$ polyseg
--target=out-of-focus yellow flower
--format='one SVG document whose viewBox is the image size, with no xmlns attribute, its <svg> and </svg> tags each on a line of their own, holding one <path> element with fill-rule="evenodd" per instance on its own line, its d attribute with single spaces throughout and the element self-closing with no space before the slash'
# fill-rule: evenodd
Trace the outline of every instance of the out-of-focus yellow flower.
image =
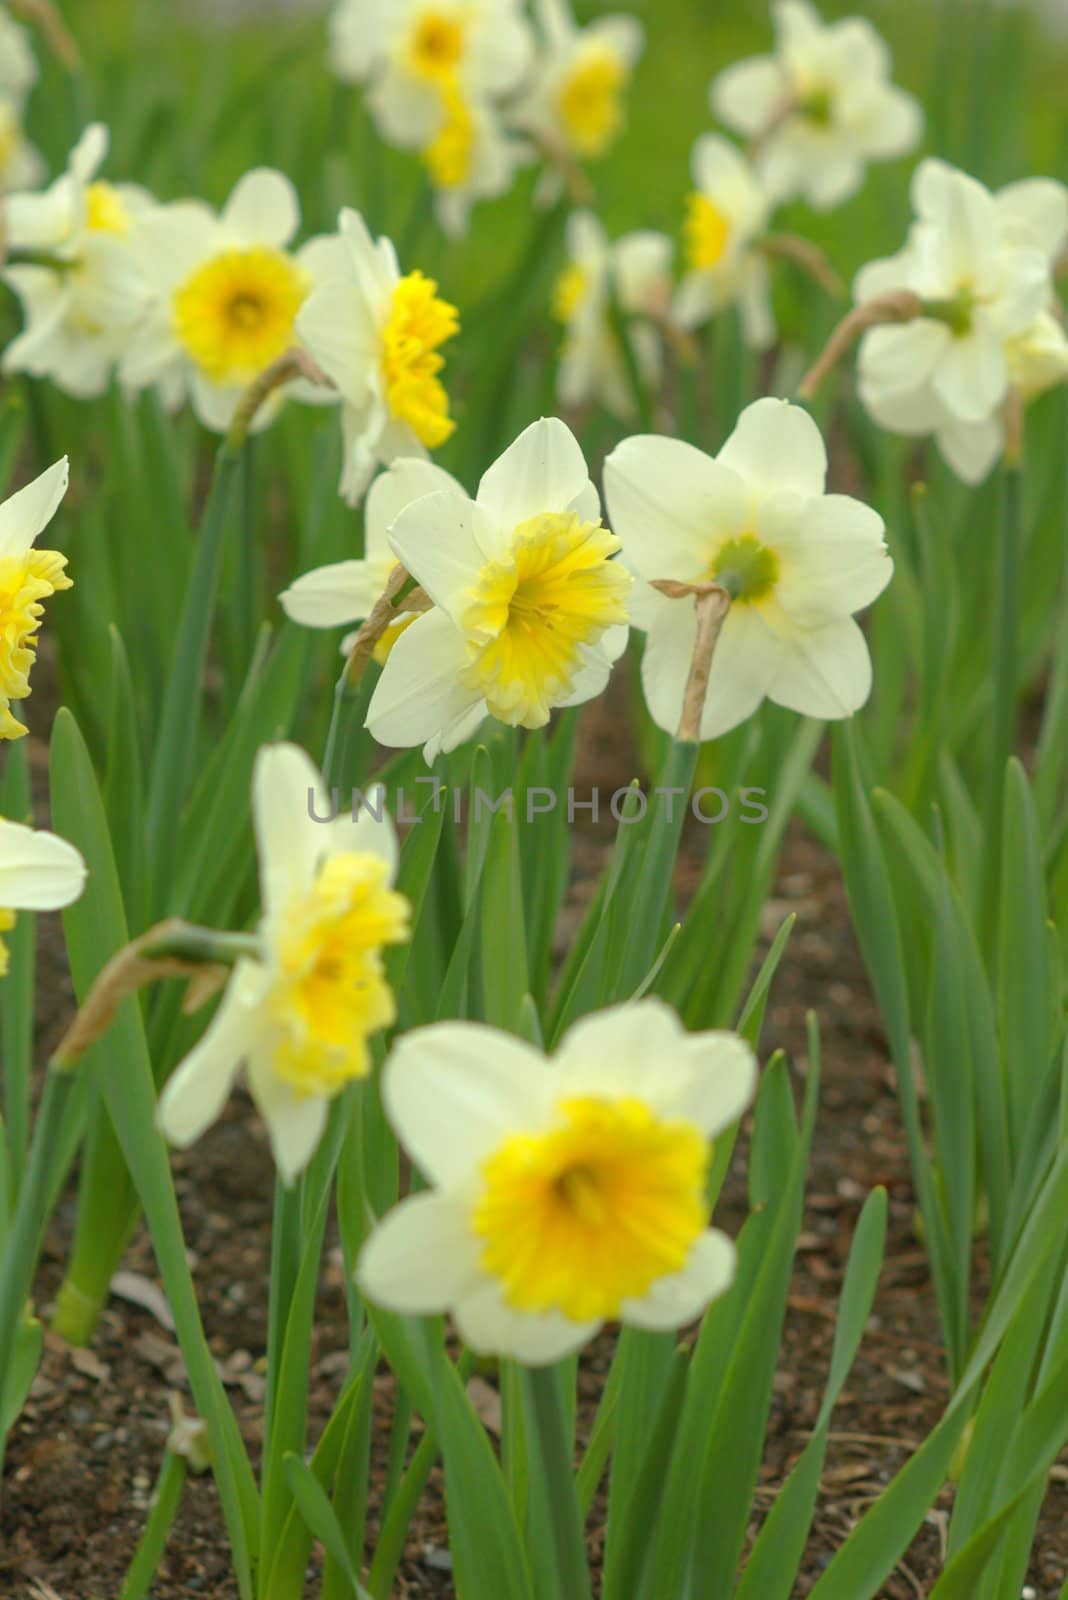
<svg viewBox="0 0 1068 1600">
<path fill-rule="evenodd" d="M 275 1159 L 284 1181 L 291 1182 L 307 1163 L 321 1136 L 331 1098 L 370 1070 L 369 1037 L 395 1020 L 395 1002 L 382 963 L 382 948 L 408 938 L 409 903 L 391 888 L 396 869 L 396 840 L 389 817 L 369 811 L 333 819 L 321 778 L 305 752 L 283 743 L 260 752 L 254 773 L 253 794 L 264 915 L 260 927 L 261 955 L 239 960 L 217 1014 L 199 1044 L 171 1076 L 160 1099 L 159 1122 L 166 1137 L 181 1147 L 192 1143 L 219 1114 L 240 1067 L 245 1064 L 251 1094 L 267 1124 Z"/>
<path fill-rule="evenodd" d="M 557 395 L 562 405 L 571 409 L 594 400 L 625 421 L 635 416 L 637 404 L 620 336 L 612 314 L 614 306 L 627 320 L 627 331 L 641 380 L 652 391 L 658 386 L 663 368 L 662 338 L 658 326 L 670 316 L 672 293 L 672 243 L 665 234 L 638 230 L 611 242 L 593 212 L 579 211 L 569 216 L 566 237 L 568 260 L 553 289 L 552 311 L 565 329 L 557 370 Z"/>
<path fill-rule="evenodd" d="M 508 1035 L 471 1023 L 449 1023 L 415 1031 L 399 1042 L 383 1072 L 383 1098 L 401 1143 L 433 1186 L 395 1207 L 372 1234 L 359 1261 L 358 1281 L 367 1297 L 395 1311 L 419 1315 L 452 1311 L 462 1337 L 474 1350 L 538 1365 L 554 1362 L 584 1345 L 605 1321 L 616 1320 L 650 1330 L 669 1330 L 695 1319 L 732 1281 L 735 1255 L 729 1239 L 708 1225 L 707 1177 L 712 1138 L 738 1120 L 752 1096 L 756 1062 L 744 1041 L 728 1033 L 686 1034 L 675 1015 L 659 1001 L 650 1000 L 592 1015 L 569 1030 L 553 1059 Z"/>
<path fill-rule="evenodd" d="M 693 151 L 692 168 L 695 189 L 689 198 L 684 229 L 687 271 L 676 297 L 674 315 L 683 328 L 695 328 L 730 305 L 737 305 L 746 342 L 756 348 L 766 348 L 775 337 L 767 260 L 756 244 L 766 229 L 772 205 L 760 180 L 748 159 L 727 140 L 711 134 L 698 139 Z"/>
<path fill-rule="evenodd" d="M 174 409 L 189 397 L 202 424 L 216 432 L 225 432 L 250 384 L 296 343 L 296 316 L 321 272 L 330 270 L 332 255 L 315 239 L 296 253 L 289 248 L 299 224 L 299 202 L 289 178 L 271 169 L 255 169 L 239 181 L 219 215 L 198 201 L 181 201 L 155 207 L 138 230 L 137 255 L 152 293 L 149 306 L 135 329 L 119 368 L 123 383 L 134 388 L 157 386 L 166 407 Z M 291 384 L 271 394 L 252 422 L 255 430 L 268 426 L 288 394 L 307 400 L 327 398 L 306 384 Z"/>
<path fill-rule="evenodd" d="M 134 246 L 137 229 L 153 203 L 148 193 L 132 185 L 113 185 L 96 177 L 108 149 L 108 131 L 102 124 L 89 126 L 70 155 L 66 171 L 43 192 L 10 194 L 5 203 L 6 242 L 13 259 L 2 275 L 22 303 L 26 326 L 4 352 L 4 369 L 49 378 L 60 389 L 78 397 L 91 398 L 103 393 L 150 299 Z M 20 252 L 32 259 L 19 262 Z"/>
<path fill-rule="evenodd" d="M 564 173 L 576 163 L 603 157 L 617 138 L 624 123 L 624 97 L 645 39 L 638 20 L 628 16 L 602 17 L 583 29 L 577 26 L 565 0 L 543 0 L 536 6 L 542 45 L 530 82 L 509 114 L 515 128 L 535 138 L 551 162 L 539 187 L 539 198 L 550 204 L 560 192 Z"/>
<path fill-rule="evenodd" d="M 65 572 L 66 557 L 55 551 L 33 549 L 35 541 L 52 518 L 68 486 L 69 464 L 65 457 L 29 485 L 0 505 L 0 739 L 14 739 L 26 734 L 26 728 L 13 714 L 11 706 L 30 695 L 29 675 L 36 655 L 37 637 L 43 615 L 43 601 L 72 584 Z"/>
</svg>

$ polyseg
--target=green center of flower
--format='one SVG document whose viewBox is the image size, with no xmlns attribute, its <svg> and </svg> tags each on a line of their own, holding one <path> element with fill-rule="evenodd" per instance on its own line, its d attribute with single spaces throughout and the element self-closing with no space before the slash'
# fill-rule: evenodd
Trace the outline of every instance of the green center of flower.
<svg viewBox="0 0 1068 1600">
<path fill-rule="evenodd" d="M 923 315 L 944 323 L 956 338 L 966 338 L 972 331 L 974 310 L 978 299 L 969 286 L 961 285 L 953 296 L 923 302 Z"/>
<path fill-rule="evenodd" d="M 711 567 L 710 576 L 727 590 L 734 602 L 752 603 L 763 599 L 773 590 L 779 576 L 779 560 L 774 551 L 761 544 L 755 535 L 747 533 L 727 540 L 716 551 Z"/>
<path fill-rule="evenodd" d="M 806 91 L 798 100 L 798 111 L 806 120 L 820 127 L 829 127 L 833 120 L 833 97 L 828 87 L 818 86 Z"/>
</svg>

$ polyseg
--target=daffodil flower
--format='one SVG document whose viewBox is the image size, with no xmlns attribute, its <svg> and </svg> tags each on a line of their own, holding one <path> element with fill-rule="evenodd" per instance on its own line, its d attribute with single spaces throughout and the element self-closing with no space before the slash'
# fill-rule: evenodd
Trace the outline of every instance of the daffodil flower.
<svg viewBox="0 0 1068 1600">
<path fill-rule="evenodd" d="M 11 706 L 30 694 L 29 677 L 35 658 L 44 600 L 72 586 L 65 572 L 66 556 L 54 551 L 34 549 L 35 541 L 50 522 L 68 487 L 69 463 L 65 456 L 30 484 L 0 504 L 0 740 L 22 737 L 27 728 L 14 717 Z"/>
<path fill-rule="evenodd" d="M 38 67 L 29 36 L 25 28 L 16 23 L 4 7 L 0 12 L 0 96 L 20 102 L 38 79 Z"/>
<path fill-rule="evenodd" d="M 566 171 L 606 155 L 624 127 L 624 96 L 644 44 L 644 30 L 635 18 L 623 15 L 600 17 L 585 27 L 578 27 L 565 0 L 538 0 L 534 10 L 540 26 L 541 48 L 527 86 L 509 112 L 515 128 L 534 137 L 551 162 L 538 188 L 539 201 L 549 205 L 561 194 Z"/>
<path fill-rule="evenodd" d="M 108 150 L 108 131 L 102 124 L 90 125 L 71 153 L 66 171 L 43 193 L 11 194 L 5 201 L 6 246 L 14 259 L 2 276 L 21 301 L 26 325 L 4 352 L 4 370 L 48 378 L 65 392 L 86 399 L 102 394 L 148 303 L 149 293 L 134 246 L 137 230 L 152 201 L 145 191 L 131 185 L 114 185 L 95 177 Z"/>
<path fill-rule="evenodd" d="M 384 140 L 404 148 L 421 149 L 432 139 L 439 123 L 442 88 L 462 85 L 466 94 L 477 100 L 491 100 L 509 94 L 517 87 L 530 61 L 534 41 L 519 0 L 383 0 L 369 7 L 365 0 L 338 0 L 330 16 L 330 62 L 335 73 L 347 82 L 370 84 L 369 106 Z"/>
<path fill-rule="evenodd" d="M 461 1336 L 473 1350 L 536 1365 L 552 1363 L 579 1349 L 609 1320 L 659 1332 L 693 1321 L 732 1281 L 736 1254 L 728 1237 L 709 1226 L 708 1177 L 712 1139 L 739 1120 L 752 1096 L 757 1071 L 746 1043 L 728 1032 L 686 1033 L 671 1010 L 655 999 L 591 1015 L 571 1028 L 552 1058 L 509 1035 L 474 1023 L 446 1023 L 414 1031 L 399 1042 L 383 1070 L 382 1091 L 387 1113 L 402 1145 L 432 1187 L 401 1202 L 373 1231 L 359 1259 L 358 1285 L 370 1301 L 407 1315 L 451 1312 Z"/>
<path fill-rule="evenodd" d="M 370 1071 L 369 1037 L 395 1021 L 395 1000 L 383 972 L 382 949 L 408 938 L 409 903 L 391 887 L 397 864 L 396 839 L 390 819 L 370 809 L 328 820 L 330 812 L 322 780 L 308 756 L 295 746 L 282 744 L 260 751 L 253 778 L 253 812 L 258 846 L 263 914 L 259 929 L 260 955 L 240 958 L 214 1018 L 200 1042 L 172 1074 L 159 1100 L 159 1126 L 170 1142 L 183 1147 L 193 1143 L 219 1115 L 243 1063 L 251 1096 L 267 1125 L 276 1164 L 284 1181 L 290 1184 L 308 1163 L 321 1137 L 331 1099 Z"/>
<path fill-rule="evenodd" d="M 423 457 L 450 437 L 455 425 L 449 415 L 449 397 L 440 376 L 444 363 L 440 347 L 454 336 L 459 326 L 456 309 L 437 296 L 437 284 L 417 271 L 402 276 L 393 245 L 388 239 L 373 240 L 358 212 L 347 209 L 340 214 L 339 237 L 330 242 L 332 268 L 297 316 L 297 332 L 312 356 L 341 394 L 344 449 L 341 492 L 349 504 L 358 502 L 378 464 L 388 465 L 399 457 Z"/>
<path fill-rule="evenodd" d="M 731 130 L 754 141 L 762 180 L 777 201 L 801 196 L 820 211 L 836 207 L 860 189 L 868 163 L 902 157 L 917 146 L 923 133 L 923 113 L 916 99 L 890 82 L 891 60 L 885 42 L 867 19 L 854 17 L 826 24 L 808 0 L 777 0 L 773 7 L 777 48 L 772 55 L 749 58 L 727 68 L 712 84 L 711 103 L 715 115 Z"/>
<path fill-rule="evenodd" d="M 728 141 L 716 135 L 705 135 L 695 143 L 692 158 L 693 190 L 688 201 L 685 228 L 685 273 L 676 296 L 673 315 L 683 328 L 695 329 L 729 306 L 737 306 L 746 343 L 757 349 L 768 348 L 775 336 L 767 258 L 757 245 L 766 230 L 771 208 L 770 198 L 751 162 Z"/>
<path fill-rule="evenodd" d="M 1068 190 L 1053 180 L 1036 179 L 1014 184 L 994 195 L 968 175 L 934 159 L 917 168 L 911 189 L 916 218 L 904 249 L 894 257 L 869 264 L 857 277 L 853 297 L 862 305 L 904 288 L 918 295 L 925 314 L 897 326 L 872 327 L 863 337 L 858 354 L 859 393 L 864 404 L 879 426 L 910 436 L 933 435 L 951 467 L 966 483 L 985 478 L 1005 445 L 1001 411 L 1012 382 L 1031 394 L 1057 380 L 1067 355 L 1048 319 L 1055 303 L 1051 266 L 1068 232 Z"/>
<path fill-rule="evenodd" d="M 27 139 L 24 131 L 21 108 L 17 100 L 0 93 L 0 194 L 5 195 L 34 189 L 42 182 L 47 172 L 47 167 L 39 151 Z"/>
<path fill-rule="evenodd" d="M 294 254 L 288 248 L 300 223 L 299 201 L 289 179 L 272 169 L 255 169 L 240 179 L 219 215 L 200 201 L 179 201 L 156 207 L 140 228 L 136 251 L 152 297 L 121 361 L 120 378 L 129 388 L 157 387 L 167 409 L 176 409 L 188 396 L 200 421 L 213 432 L 225 432 L 250 384 L 296 343 L 296 316 L 315 283 L 321 262 L 329 267 L 334 257 L 314 240 Z M 257 430 L 269 425 L 287 393 L 317 399 L 309 384 L 274 391 L 252 424 Z"/>
<path fill-rule="evenodd" d="M 423 745 L 427 761 L 467 739 L 488 714 L 509 725 L 535 729 L 546 724 L 554 707 L 580 704 L 600 693 L 626 641 L 629 574 L 613 558 L 620 543 L 601 523 L 599 499 L 577 441 L 560 420 L 545 418 L 529 427 L 484 475 L 474 501 L 455 491 L 442 491 L 411 503 L 393 523 L 389 544 L 434 604 L 397 638 L 369 706 L 367 725 L 379 743 L 395 746 Z"/>
<path fill-rule="evenodd" d="M 717 458 L 679 440 L 644 435 L 624 441 L 605 462 L 605 488 L 611 522 L 623 544 L 623 559 L 641 581 L 631 599 L 633 624 L 647 632 L 641 676 L 647 704 L 656 723 L 673 734 L 678 728 L 696 641 L 696 608 L 687 600 L 670 598 L 649 586 L 656 580 L 722 585 L 732 600 L 719 636 L 699 734 L 704 741 L 720 736 L 753 714 L 765 698 L 808 716 L 839 719 L 856 711 L 870 694 L 871 663 L 864 637 L 852 615 L 876 599 L 893 574 L 880 515 L 853 498 L 825 493 L 827 457 L 820 431 L 807 412 L 782 400 L 762 399 L 747 408 Z"/>
<path fill-rule="evenodd" d="M 531 146 L 508 130 L 497 106 L 490 99 L 473 93 L 459 80 L 441 86 L 437 119 L 419 154 L 433 186 L 435 210 L 442 229 L 451 237 L 462 237 L 467 231 L 474 203 L 498 197 L 510 189 L 517 169 L 535 157 Z"/>
<path fill-rule="evenodd" d="M 462 488 L 452 476 L 429 461 L 402 460 L 374 480 L 365 503 L 365 557 L 333 563 L 304 574 L 278 596 L 287 616 L 301 625 L 317 628 L 348 626 L 366 619 L 384 592 L 398 561 L 389 543 L 389 531 L 403 510 L 414 501 L 441 491 L 463 494 Z M 414 614 L 404 613 L 376 645 L 374 659 L 383 664 L 400 633 L 414 621 Z"/>
<path fill-rule="evenodd" d="M 71 905 L 81 895 L 87 875 L 85 863 L 76 847 L 54 834 L 0 818 L 0 935 L 7 933 L 14 927 L 18 911 L 52 911 Z M 0 978 L 7 974 L 9 966 L 8 952 L 0 936 Z"/>
<path fill-rule="evenodd" d="M 583 210 L 569 216 L 566 237 L 568 263 L 557 279 L 553 297 L 553 314 L 565 327 L 557 371 L 557 394 L 562 406 L 574 408 L 594 400 L 619 417 L 632 419 L 637 406 L 618 332 L 612 321 L 613 302 L 628 320 L 628 332 L 643 383 L 652 391 L 658 386 L 663 368 L 662 340 L 656 324 L 669 319 L 672 293 L 672 243 L 665 234 L 636 230 L 611 243 L 594 213 Z"/>
</svg>

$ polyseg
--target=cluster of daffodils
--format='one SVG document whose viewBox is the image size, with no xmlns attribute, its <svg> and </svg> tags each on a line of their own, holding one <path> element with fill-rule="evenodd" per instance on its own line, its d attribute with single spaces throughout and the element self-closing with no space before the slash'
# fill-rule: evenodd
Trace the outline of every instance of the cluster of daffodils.
<svg viewBox="0 0 1068 1600">
<path fill-rule="evenodd" d="M 826 25 L 808 0 L 775 0 L 775 52 L 736 63 L 717 76 L 709 90 L 712 112 L 724 126 L 748 142 L 744 151 L 717 134 L 698 139 L 692 158 L 693 185 L 684 225 L 685 271 L 674 310 L 681 327 L 694 329 L 729 306 L 738 308 L 744 340 L 757 350 L 770 346 L 774 336 L 767 258 L 777 250 L 767 230 L 775 208 L 797 198 L 824 212 L 844 202 L 860 189 L 868 163 L 904 156 L 915 148 L 922 136 L 923 116 L 917 101 L 890 81 L 891 58 L 884 42 L 869 21 L 855 16 Z"/>
<path fill-rule="evenodd" d="M 524 13 L 522 0 L 337 0 L 330 19 L 330 59 L 334 72 L 346 82 L 365 86 L 369 109 L 380 134 L 388 143 L 418 152 L 430 181 L 441 226 L 452 235 L 465 232 L 473 203 L 505 193 L 518 167 L 540 158 L 546 163 L 538 193 L 544 201 L 554 200 L 566 183 L 574 191 L 582 164 L 605 155 L 623 125 L 623 97 L 643 44 L 642 29 L 632 17 L 608 17 L 579 28 L 563 0 L 535 0 L 533 24 Z"/>
<path fill-rule="evenodd" d="M 37 63 L 26 30 L 13 20 L 5 6 L 0 5 L 0 196 L 37 186 L 46 174 L 42 156 L 25 136 L 24 127 L 26 102 L 38 76 Z"/>
<path fill-rule="evenodd" d="M 34 660 L 45 599 L 72 584 L 65 574 L 66 558 L 56 551 L 35 549 L 36 540 L 51 520 L 68 486 L 68 464 L 65 458 L 0 505 L 0 741 L 21 737 L 28 731 L 13 713 L 13 707 L 30 693 L 29 674 Z M 0 980 L 8 973 L 9 955 L 2 936 L 12 931 L 18 911 L 50 911 L 70 905 L 80 895 L 87 871 L 79 853 L 61 838 L 0 817 Z"/>
<path fill-rule="evenodd" d="M 745 150 L 716 132 L 699 136 L 691 155 L 692 183 L 682 227 L 682 277 L 676 288 L 672 281 L 670 241 L 663 235 L 636 233 L 609 244 L 596 221 L 584 212 L 570 219 L 567 263 L 555 289 L 554 312 L 565 327 L 558 370 L 557 397 L 568 408 L 593 400 L 626 421 L 634 414 L 636 382 L 654 388 L 662 366 L 664 337 L 685 352 L 687 335 L 730 308 L 737 311 L 745 344 L 758 351 L 771 347 L 777 334 L 772 307 L 770 263 L 776 256 L 792 256 L 810 272 L 818 254 L 806 241 L 770 232 L 775 210 L 797 197 L 824 211 L 846 200 L 860 188 L 868 162 L 908 154 L 922 137 L 922 113 L 914 99 L 891 83 L 888 50 L 870 22 L 856 17 L 826 26 L 807 0 L 779 0 L 775 7 L 775 54 L 739 62 L 714 79 L 710 95 L 713 112 L 726 127 L 748 140 Z M 620 317 L 625 319 L 633 357 L 629 371 L 621 344 Z"/>
<path fill-rule="evenodd" d="M 400 462 L 376 481 L 368 498 L 365 555 L 300 577 L 280 597 L 288 616 L 307 626 L 342 628 L 368 617 L 398 564 L 418 584 L 418 608 L 399 612 L 374 643 L 381 670 L 366 718 L 375 739 L 390 747 L 423 746 L 428 763 L 472 736 L 487 716 L 512 727 L 541 728 L 557 708 L 581 704 L 602 692 L 632 625 L 647 634 L 642 678 L 651 715 L 669 733 L 679 731 L 697 634 L 697 598 L 712 585 L 728 604 L 697 739 L 713 739 L 752 715 L 765 698 L 813 717 L 838 718 L 853 714 L 868 698 L 871 676 L 867 645 L 852 615 L 874 601 L 893 574 L 879 515 L 854 499 L 825 492 L 827 458 L 819 429 L 803 409 L 771 398 L 751 405 L 716 459 L 673 439 L 646 436 L 626 440 L 608 460 L 605 485 L 612 531 L 605 527 L 581 449 L 567 427 L 556 418 L 531 425 L 484 476 L 474 500 L 452 479 L 426 462 Z"/>
<path fill-rule="evenodd" d="M 300 206 L 291 181 L 277 171 L 256 168 L 240 180 L 219 213 L 197 199 L 159 203 L 144 190 L 98 177 L 108 149 L 107 129 L 93 124 L 74 148 L 65 173 L 43 192 L 11 195 L 5 206 L 7 261 L 2 277 L 22 302 L 25 326 L 4 353 L 4 370 L 44 377 L 80 398 L 100 395 L 114 372 L 129 391 L 154 387 L 169 410 L 189 401 L 206 428 L 222 433 L 230 427 L 244 395 L 293 350 L 307 356 L 309 377 L 298 374 L 264 394 L 251 426 L 266 427 L 285 397 L 340 406 L 345 440 L 344 493 L 354 501 L 363 492 L 376 464 L 438 447 L 452 431 L 440 349 L 458 329 L 457 311 L 437 295 L 437 285 L 418 272 L 403 274 L 390 241 L 372 239 L 358 214 L 345 210 L 337 233 L 292 246 L 300 224 Z"/>
<path fill-rule="evenodd" d="M 992 194 L 974 178 L 935 159 L 918 167 L 911 187 L 915 218 L 904 249 L 892 258 L 871 263 L 858 274 L 854 294 L 863 315 L 878 323 L 884 312 L 896 322 L 867 328 L 859 349 L 859 393 L 878 425 L 908 436 L 933 435 L 950 467 L 967 483 L 980 482 L 1006 449 L 1006 428 L 1014 429 L 1012 411 L 1068 377 L 1068 347 L 1053 271 L 1068 243 L 1068 189 L 1052 179 L 1026 179 Z"/>
<path fill-rule="evenodd" d="M 738 1121 L 752 1098 L 757 1068 L 750 1048 L 731 1033 L 686 1034 L 671 1010 L 653 1000 L 590 1016 L 570 1029 L 552 1060 L 512 1036 L 476 1024 L 452 1023 L 418 1030 L 400 1040 L 383 1069 L 382 1098 L 400 1141 L 432 1187 L 401 1202 L 372 1233 L 359 1263 L 359 1286 L 370 1301 L 409 1314 L 450 1313 L 471 1348 L 538 1366 L 577 1350 L 608 1320 L 656 1331 L 693 1321 L 732 1282 L 735 1254 L 730 1239 L 709 1225 L 708 1181 L 713 1138 Z M 239 959 L 212 1023 L 162 1091 L 158 1125 L 174 1144 L 187 1147 L 219 1116 L 240 1068 L 267 1128 L 280 1177 L 291 1185 L 307 1166 L 322 1136 L 331 1101 L 371 1071 L 370 1037 L 394 1023 L 396 1005 L 384 973 L 383 950 L 407 937 L 409 903 L 391 887 L 396 865 L 396 837 L 383 811 L 325 821 L 327 799 L 313 763 L 295 746 L 278 745 L 259 753 L 252 792 L 264 911 L 252 954 Z M 52 841 L 57 889 L 75 890 L 74 874 Z M 0 893 L 6 892 L 7 833 L 0 827 Z"/>
</svg>

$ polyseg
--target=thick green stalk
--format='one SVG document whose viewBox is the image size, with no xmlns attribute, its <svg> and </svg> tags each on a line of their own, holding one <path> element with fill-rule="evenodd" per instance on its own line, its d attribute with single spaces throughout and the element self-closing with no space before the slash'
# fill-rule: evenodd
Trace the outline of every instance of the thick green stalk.
<svg viewBox="0 0 1068 1600">
<path fill-rule="evenodd" d="M 86 1346 L 92 1341 L 113 1277 L 118 1268 L 140 1212 L 135 1188 L 123 1158 L 121 1148 L 101 1096 L 95 1093 L 91 1102 L 85 1144 L 81 1160 L 75 1229 L 67 1269 L 58 1292 L 51 1329 L 72 1346 Z"/>
<path fill-rule="evenodd" d="M 1003 479 L 1003 504 L 1000 522 L 995 601 L 994 698 L 990 724 L 989 761 L 986 778 L 984 877 L 982 898 L 984 943 L 988 953 L 992 949 L 997 923 L 997 902 L 1000 888 L 1005 775 L 1007 763 L 1014 750 L 1017 724 L 1016 709 L 1019 671 L 1021 471 L 1018 465 L 1005 465 Z"/>
<path fill-rule="evenodd" d="M 532 1457 L 531 1489 L 545 1495 L 548 1524 L 552 1533 L 555 1580 L 554 1600 L 591 1600 L 592 1591 L 585 1549 L 583 1525 L 575 1480 L 570 1438 L 557 1371 L 551 1368 L 532 1368 L 523 1370 L 523 1398 Z"/>
<path fill-rule="evenodd" d="M 165 1452 L 147 1520 L 118 1600 L 142 1600 L 148 1593 L 165 1551 L 179 1507 L 187 1471 L 185 1457 L 169 1448 Z"/>
</svg>

